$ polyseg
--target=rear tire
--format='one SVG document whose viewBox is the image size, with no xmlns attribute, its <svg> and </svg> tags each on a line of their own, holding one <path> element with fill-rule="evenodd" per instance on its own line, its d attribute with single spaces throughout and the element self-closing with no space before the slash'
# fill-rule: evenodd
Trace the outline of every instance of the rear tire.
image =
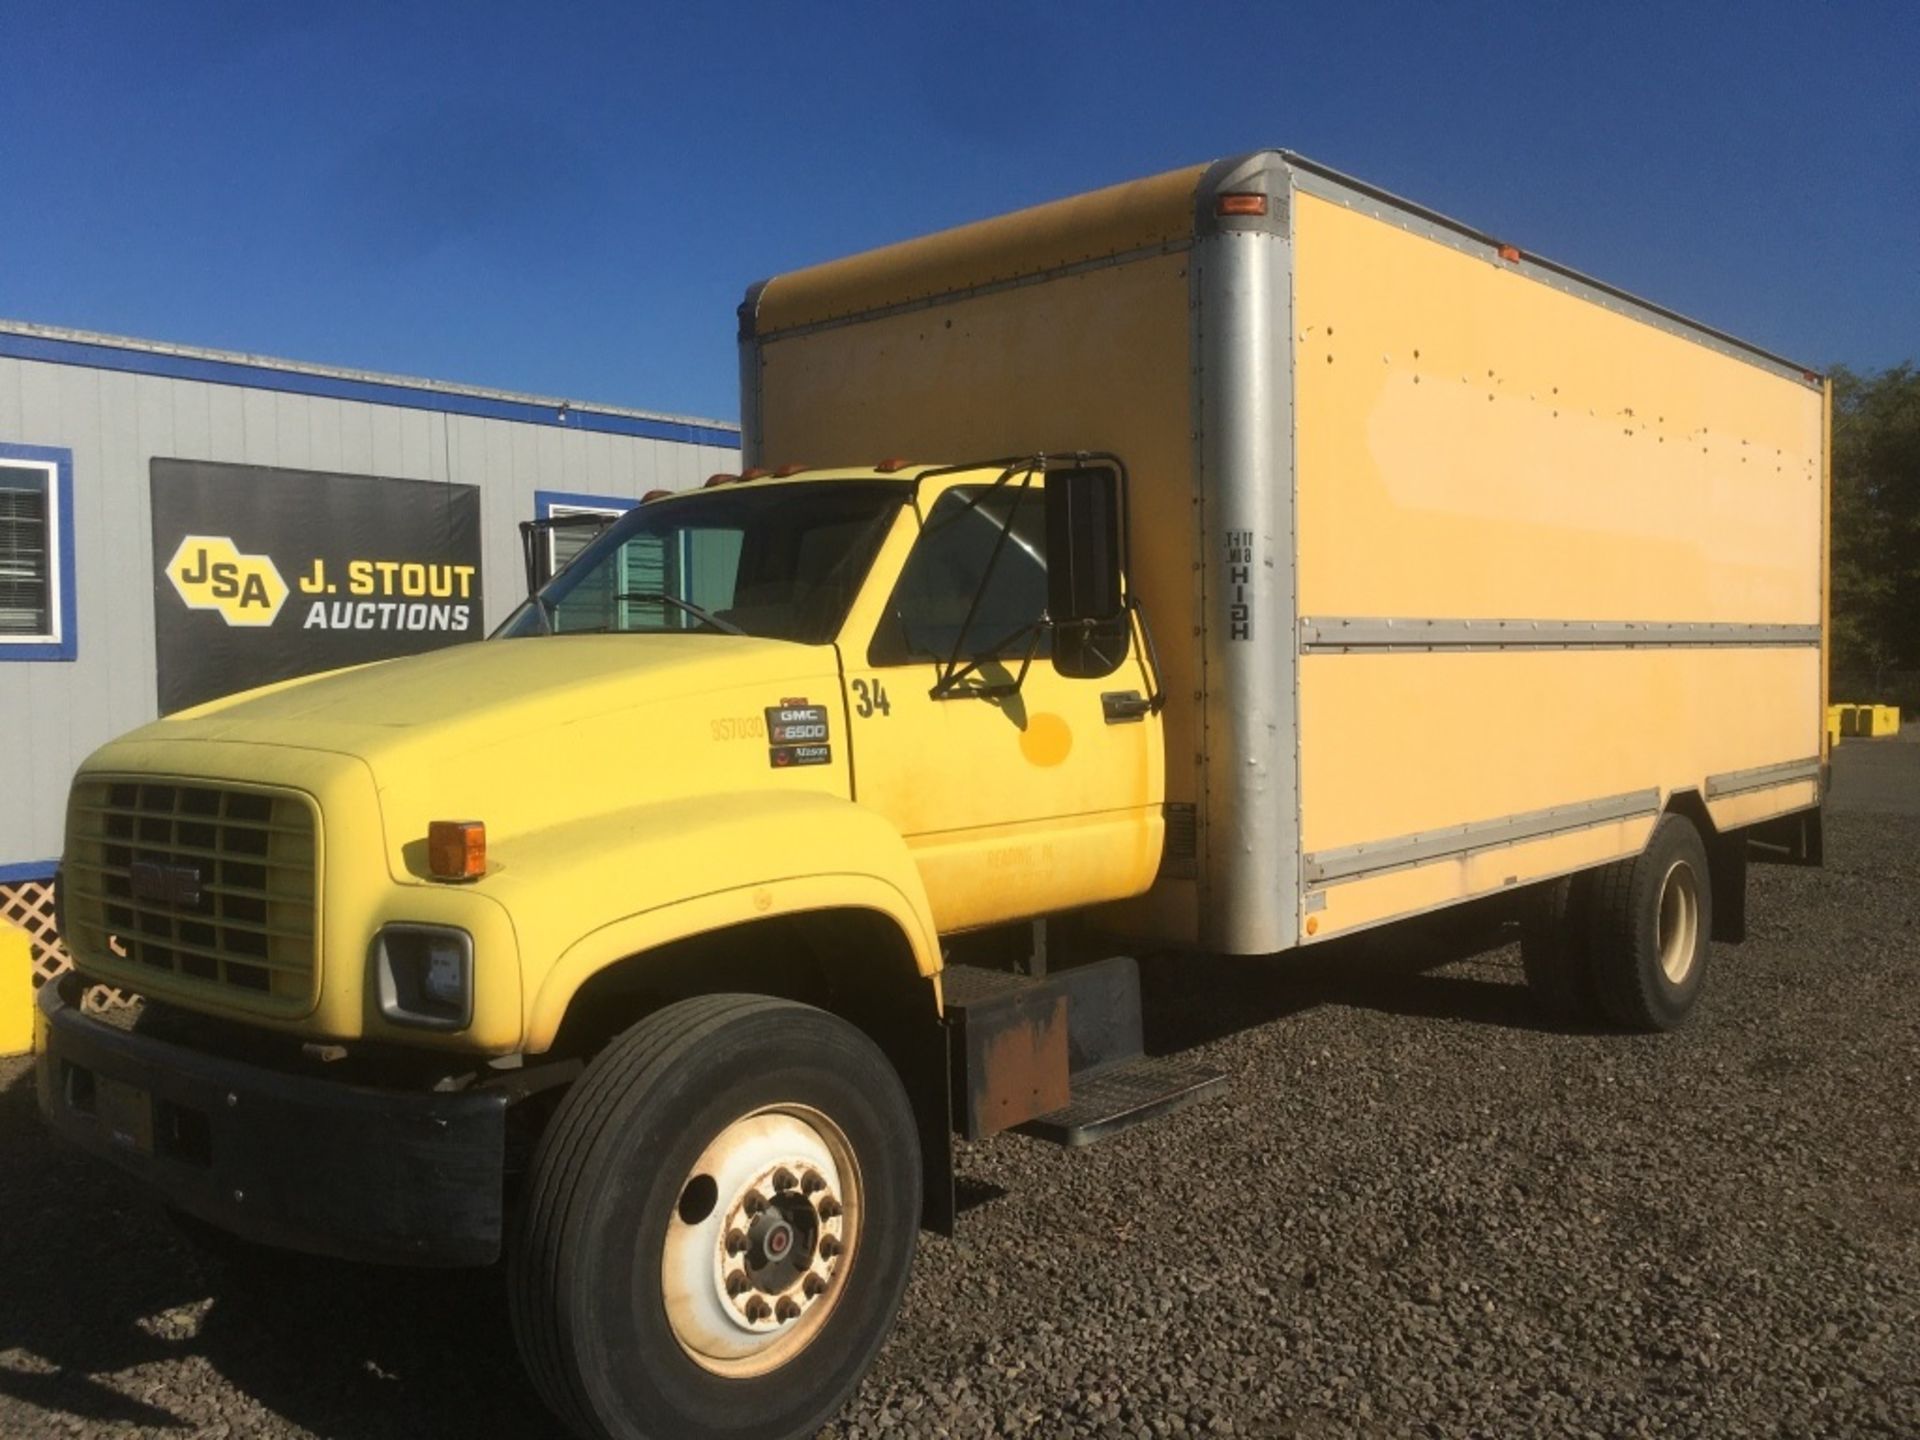
<svg viewBox="0 0 1920 1440">
<path fill-rule="evenodd" d="M 1691 819 L 1672 811 L 1661 818 L 1641 855 L 1604 866 L 1593 873 L 1591 933 L 1593 973 L 1598 996 L 1607 1014 L 1624 1028 L 1664 1032 L 1679 1027 L 1693 1010 L 1704 982 L 1712 923 L 1710 870 L 1705 844 Z"/>
<path fill-rule="evenodd" d="M 843 1020 L 811 1007 L 759 997 L 721 994 L 679 1002 L 645 1019 L 612 1042 L 567 1094 L 537 1147 L 525 1210 L 509 1253 L 509 1280 L 516 1338 L 529 1374 L 548 1405 L 582 1440 L 764 1440 L 810 1434 L 842 1405 L 889 1333 L 908 1278 L 920 1211 L 920 1165 L 913 1112 L 896 1073 L 871 1039 Z"/>
<path fill-rule="evenodd" d="M 1522 923 L 1521 951 L 1524 975 L 1535 1007 L 1544 1020 L 1555 1025 L 1592 1025 L 1604 1018 L 1594 981 L 1591 946 L 1592 874 L 1584 871 L 1543 884 Z"/>
</svg>

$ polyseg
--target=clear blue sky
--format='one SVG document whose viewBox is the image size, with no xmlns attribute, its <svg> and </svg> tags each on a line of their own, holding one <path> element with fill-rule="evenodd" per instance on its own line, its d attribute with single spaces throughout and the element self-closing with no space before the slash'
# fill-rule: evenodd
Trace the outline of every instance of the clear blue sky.
<svg viewBox="0 0 1920 1440">
<path fill-rule="evenodd" d="M 6 95 L 0 103 L 0 316 L 726 418 L 737 415 L 733 310 L 746 284 L 762 275 L 1078 191 L 1264 145 L 1291 147 L 1807 363 L 1874 368 L 1920 356 L 1920 4 L 1760 0 L 1642 3 L 1142 5 L 682 5 L 125 4 L 0 0 Z"/>
</svg>

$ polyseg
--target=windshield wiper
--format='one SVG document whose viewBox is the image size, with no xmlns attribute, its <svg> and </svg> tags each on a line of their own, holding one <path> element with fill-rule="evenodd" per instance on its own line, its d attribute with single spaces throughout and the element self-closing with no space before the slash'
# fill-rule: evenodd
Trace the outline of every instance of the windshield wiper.
<svg viewBox="0 0 1920 1440">
<path fill-rule="evenodd" d="M 748 633 L 738 626 L 717 616 L 693 603 L 663 592 L 620 592 L 612 598 L 617 601 L 669 604 L 718 630 L 735 635 L 744 636 Z"/>
</svg>

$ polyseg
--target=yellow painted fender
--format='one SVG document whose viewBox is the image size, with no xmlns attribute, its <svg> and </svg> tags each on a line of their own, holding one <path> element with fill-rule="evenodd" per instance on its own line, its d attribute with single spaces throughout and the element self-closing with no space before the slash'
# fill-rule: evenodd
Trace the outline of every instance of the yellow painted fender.
<svg viewBox="0 0 1920 1440">
<path fill-rule="evenodd" d="M 780 915 L 829 909 L 859 909 L 881 913 L 901 931 L 919 974 L 930 977 L 941 967 L 938 937 L 919 872 L 901 836 L 885 818 L 850 801 L 818 792 L 751 793 L 684 798 L 572 823 L 516 838 L 498 851 L 499 868 L 482 883 L 514 918 L 529 996 L 523 1046 L 536 1054 L 550 1047 L 574 995 L 594 974 L 623 959 L 674 941 Z"/>
</svg>

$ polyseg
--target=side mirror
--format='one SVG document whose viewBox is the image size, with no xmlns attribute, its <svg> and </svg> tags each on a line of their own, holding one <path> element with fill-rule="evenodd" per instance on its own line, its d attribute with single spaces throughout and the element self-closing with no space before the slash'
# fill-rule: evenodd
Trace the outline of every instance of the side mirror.
<svg viewBox="0 0 1920 1440">
<path fill-rule="evenodd" d="M 1122 514 L 1124 499 L 1119 472 L 1106 466 L 1047 471 L 1044 481 L 1049 619 L 1053 627 L 1052 659 L 1057 672 L 1072 678 L 1098 678 L 1117 670 L 1129 653 L 1131 633 L 1122 592 L 1123 535 Z"/>
<path fill-rule="evenodd" d="M 1049 618 L 1059 627 L 1113 620 L 1122 613 L 1120 494 L 1119 477 L 1114 470 L 1103 467 L 1050 471 L 1044 477 Z"/>
</svg>

